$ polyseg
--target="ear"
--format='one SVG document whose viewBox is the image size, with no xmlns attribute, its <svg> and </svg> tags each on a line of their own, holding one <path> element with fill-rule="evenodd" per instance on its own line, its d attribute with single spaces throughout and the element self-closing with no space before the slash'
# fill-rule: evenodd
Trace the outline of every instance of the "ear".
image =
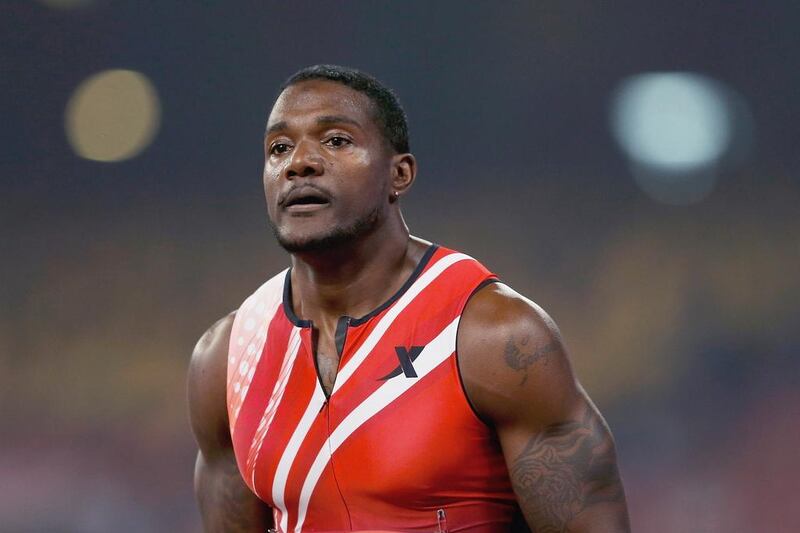
<svg viewBox="0 0 800 533">
<path fill-rule="evenodd" d="M 414 182 L 417 171 L 417 165 L 415 157 L 408 152 L 403 154 L 397 154 L 392 157 L 392 176 L 389 193 L 391 202 L 397 201 L 399 197 L 405 194 Z"/>
</svg>

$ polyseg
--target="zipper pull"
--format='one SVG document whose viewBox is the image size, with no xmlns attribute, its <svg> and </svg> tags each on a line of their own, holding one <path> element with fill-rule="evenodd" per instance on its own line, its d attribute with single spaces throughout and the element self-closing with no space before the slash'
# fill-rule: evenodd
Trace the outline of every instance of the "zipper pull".
<svg viewBox="0 0 800 533">
<path fill-rule="evenodd" d="M 438 529 L 437 533 L 448 533 L 448 530 L 446 516 L 444 509 L 437 509 L 437 519 Z"/>
</svg>

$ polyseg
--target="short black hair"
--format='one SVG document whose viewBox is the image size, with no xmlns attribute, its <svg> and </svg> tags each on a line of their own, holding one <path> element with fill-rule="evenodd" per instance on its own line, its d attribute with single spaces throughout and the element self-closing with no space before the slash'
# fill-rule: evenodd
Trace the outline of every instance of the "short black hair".
<svg viewBox="0 0 800 533">
<path fill-rule="evenodd" d="M 288 87 L 304 81 L 315 80 L 326 80 L 342 84 L 366 95 L 374 105 L 377 123 L 389 145 L 398 153 L 406 153 L 410 151 L 408 130 L 406 114 L 394 92 L 369 74 L 352 68 L 327 64 L 320 64 L 307 67 L 290 76 L 280 87 L 279 93 L 283 92 Z"/>
</svg>

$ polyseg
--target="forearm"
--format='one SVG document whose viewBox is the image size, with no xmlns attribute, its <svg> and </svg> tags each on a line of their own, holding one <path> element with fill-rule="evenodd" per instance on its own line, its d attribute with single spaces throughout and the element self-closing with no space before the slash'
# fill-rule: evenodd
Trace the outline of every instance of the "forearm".
<svg viewBox="0 0 800 533">
<path fill-rule="evenodd" d="M 202 454 L 198 454 L 195 472 L 195 492 L 201 514 L 205 533 L 243 533 L 264 532 L 273 525 L 271 510 L 253 494 L 244 483 L 234 462 L 221 459 L 211 462 L 206 461 Z"/>
<path fill-rule="evenodd" d="M 617 533 L 630 531 L 624 492 L 617 467 L 613 440 L 601 417 L 590 405 L 586 405 L 579 419 L 551 426 L 534 436 L 511 464 L 510 472 L 515 492 L 529 526 L 538 533 L 570 532 L 575 533 Z"/>
</svg>

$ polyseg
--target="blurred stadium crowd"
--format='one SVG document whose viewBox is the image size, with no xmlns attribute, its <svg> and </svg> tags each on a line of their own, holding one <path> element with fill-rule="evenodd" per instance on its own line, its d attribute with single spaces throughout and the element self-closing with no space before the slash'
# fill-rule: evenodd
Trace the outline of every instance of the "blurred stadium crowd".
<svg viewBox="0 0 800 533">
<path fill-rule="evenodd" d="M 196 531 L 199 526 L 191 485 L 195 451 L 186 415 L 185 372 L 194 342 L 213 321 L 229 311 L 288 260 L 269 235 L 259 181 L 260 130 L 280 79 L 308 63 L 331 61 L 362 67 L 395 86 L 411 117 L 412 147 L 421 160 L 420 180 L 403 208 L 413 233 L 476 256 L 516 289 L 542 304 L 559 323 L 583 384 L 601 408 L 615 433 L 634 529 L 643 532 L 800 532 L 800 459 L 796 451 L 800 438 L 800 165 L 797 153 L 798 73 L 783 63 L 800 53 L 797 10 L 790 1 L 757 8 L 674 5 L 606 14 L 602 9 L 546 3 L 498 12 L 485 3 L 467 8 L 456 2 L 342 8 L 334 27 L 304 18 L 313 4 L 270 10 L 245 1 L 239 14 L 214 1 L 183 8 L 131 2 L 51 2 L 5 2 L 2 91 L 3 131 L 0 291 L 0 531 L 10 532 Z M 304 21 L 313 37 L 290 56 L 273 58 L 276 48 Z M 415 21 L 414 43 L 393 42 L 380 29 L 394 21 Z M 339 49 L 316 49 L 333 39 L 351 39 Z M 99 72 L 113 75 L 91 93 Z"/>
</svg>

